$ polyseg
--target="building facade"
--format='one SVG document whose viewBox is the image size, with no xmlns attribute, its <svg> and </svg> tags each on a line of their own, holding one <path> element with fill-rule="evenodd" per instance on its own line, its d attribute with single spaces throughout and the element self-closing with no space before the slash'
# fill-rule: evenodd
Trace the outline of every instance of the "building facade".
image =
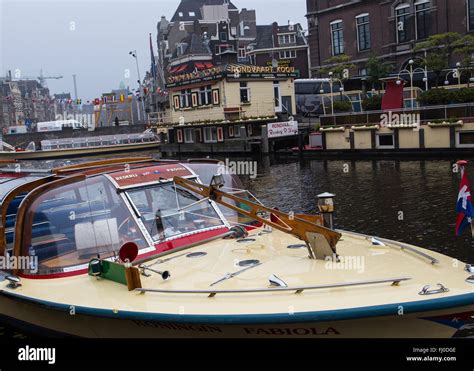
<svg viewBox="0 0 474 371">
<path fill-rule="evenodd" d="M 290 115 L 294 113 L 295 107 L 294 80 L 298 75 L 294 67 L 255 66 L 235 64 L 226 64 L 190 73 L 169 75 L 167 88 L 169 92 L 170 105 L 167 122 L 184 125 L 188 124 L 241 121 L 256 119 L 273 118 L 278 115 L 285 113 Z"/>
<path fill-rule="evenodd" d="M 307 16 L 309 28 L 309 41 L 311 53 L 311 72 L 314 77 L 318 76 L 321 68 L 327 67 L 326 60 L 339 55 L 349 55 L 357 68 L 351 72 L 351 77 L 364 77 L 366 72 L 364 66 L 371 55 L 375 55 L 383 61 L 392 63 L 395 72 L 405 68 L 408 62 L 413 56 L 413 49 L 417 42 L 425 40 L 431 35 L 452 32 L 464 34 L 474 31 L 474 0 L 401 0 L 397 1 L 361 0 L 307 0 Z"/>
<path fill-rule="evenodd" d="M 262 66 L 271 66 L 273 65 L 294 67 L 299 73 L 299 78 L 306 78 L 310 77 L 309 60 L 309 46 L 308 41 L 301 25 L 290 23 L 282 26 L 275 22 L 271 25 L 257 26 L 257 37 L 254 42 L 248 46 L 247 54 L 251 64 Z"/>
</svg>

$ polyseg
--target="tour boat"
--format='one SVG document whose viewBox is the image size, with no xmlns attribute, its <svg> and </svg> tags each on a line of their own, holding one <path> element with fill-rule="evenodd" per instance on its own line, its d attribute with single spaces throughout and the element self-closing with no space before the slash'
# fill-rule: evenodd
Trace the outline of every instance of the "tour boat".
<svg viewBox="0 0 474 371">
<path fill-rule="evenodd" d="M 0 276 L 0 316 L 15 325 L 46 334 L 114 338 L 185 337 L 218 338 L 393 338 L 400 337 L 427 338 L 454 337 L 462 326 L 472 321 L 474 314 L 474 279 L 471 267 L 442 254 L 396 241 L 333 229 L 334 202 L 331 194 L 320 194 L 318 215 L 305 215 L 266 207 L 251 193 L 244 190 L 238 178 L 217 162 L 209 160 L 165 161 L 148 158 L 125 158 L 71 165 L 39 172 L 6 165 L 0 173 L 0 200 L 1 204 L 0 245 L 3 267 Z"/>
<path fill-rule="evenodd" d="M 0 151 L 0 159 L 31 160 L 67 158 L 73 157 L 94 156 L 108 154 L 152 150 L 157 150 L 160 142 L 157 136 L 149 130 L 142 133 L 121 134 L 86 137 L 51 139 L 41 141 L 41 148 L 37 149 L 34 142 L 30 143 L 26 149 L 19 150 L 0 142 L 0 147 L 5 146 L 14 150 Z"/>
</svg>

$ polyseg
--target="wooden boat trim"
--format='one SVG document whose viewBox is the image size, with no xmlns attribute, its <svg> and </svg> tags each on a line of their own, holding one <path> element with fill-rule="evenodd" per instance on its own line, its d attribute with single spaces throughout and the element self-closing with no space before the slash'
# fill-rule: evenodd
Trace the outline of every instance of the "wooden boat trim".
<svg viewBox="0 0 474 371">
<path fill-rule="evenodd" d="M 29 228 L 25 228 L 26 215 L 26 211 L 37 198 L 44 193 L 53 189 L 80 181 L 86 179 L 86 175 L 79 174 L 68 177 L 59 179 L 40 186 L 30 192 L 24 199 L 20 205 L 17 215 L 17 222 L 15 226 L 15 236 L 13 252 L 13 256 L 18 257 L 21 255 L 21 249 L 24 240 L 31 237 L 32 229 L 30 225 Z M 17 268 L 13 273 L 18 276 L 19 271 Z"/>
<path fill-rule="evenodd" d="M 174 177 L 174 183 L 192 192 L 194 192 L 217 203 L 229 208 L 241 214 L 249 217 L 262 223 L 270 226 L 283 232 L 291 234 L 306 242 L 308 249 L 311 258 L 316 258 L 324 260 L 326 256 L 333 257 L 336 253 L 336 247 L 337 243 L 342 236 L 340 233 L 295 216 L 291 217 L 290 215 L 234 195 L 220 191 L 217 187 L 211 186 L 207 186 L 179 177 Z M 329 248 L 332 253 L 319 254 L 319 246 L 316 246 L 316 239 L 311 236 L 318 235 L 323 236 Z M 267 212 L 277 217 L 279 220 L 275 222 L 262 217 L 260 212 Z M 223 200 L 225 198 L 232 200 L 239 204 L 246 205 L 251 211 L 243 209 Z"/>
<path fill-rule="evenodd" d="M 4 255 L 6 247 L 6 239 L 5 234 L 6 230 L 5 226 L 6 222 L 7 210 L 10 203 L 17 195 L 26 192 L 33 190 L 38 187 L 51 181 L 56 178 L 53 176 L 48 176 L 22 185 L 14 189 L 7 194 L 3 200 L 2 205 L 1 217 L 0 230 L 0 256 Z"/>
<path fill-rule="evenodd" d="M 355 232 L 349 231 L 337 230 L 338 232 L 346 234 L 350 234 L 368 239 L 374 238 L 384 243 L 388 246 L 393 248 L 393 246 L 399 247 L 402 250 L 407 250 L 426 259 L 430 261 L 432 265 L 439 264 L 439 260 L 417 249 L 406 244 L 374 236 L 370 236 L 363 234 Z"/>
<path fill-rule="evenodd" d="M 208 297 L 214 297 L 219 294 L 235 294 L 258 293 L 264 293 L 287 292 L 293 291 L 297 294 L 301 294 L 305 291 L 350 287 L 371 285 L 387 283 L 391 283 L 391 286 L 399 286 L 399 283 L 413 279 L 409 277 L 402 277 L 396 278 L 374 280 L 342 283 L 322 285 L 312 286 L 288 287 L 267 288 L 255 289 L 229 290 L 164 290 L 140 288 L 134 290 L 141 293 L 181 294 L 205 294 L 210 296 Z"/>
<path fill-rule="evenodd" d="M 150 157 L 134 157 L 130 158 L 120 158 L 94 161 L 77 164 L 55 168 L 52 169 L 52 172 L 56 174 L 67 173 L 67 172 L 84 170 L 91 169 L 99 167 L 103 167 L 117 165 L 121 165 L 141 163 L 152 162 L 157 161 Z"/>
</svg>

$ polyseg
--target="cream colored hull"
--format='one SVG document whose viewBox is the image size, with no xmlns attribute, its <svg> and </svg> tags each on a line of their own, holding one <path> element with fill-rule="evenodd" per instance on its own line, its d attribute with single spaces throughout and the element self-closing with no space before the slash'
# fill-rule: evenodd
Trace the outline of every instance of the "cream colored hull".
<svg viewBox="0 0 474 371">
<path fill-rule="evenodd" d="M 99 147 L 80 148 L 45 151 L 35 151 L 13 152 L 0 152 L 0 159 L 32 160 L 39 159 L 43 159 L 64 158 L 69 157 L 90 156 L 109 153 L 118 153 L 132 151 L 138 151 L 150 149 L 158 149 L 159 143 L 153 142 L 155 143 L 140 143 L 123 145 L 119 145 Z"/>
<path fill-rule="evenodd" d="M 416 250 L 437 260 L 437 264 L 432 264 L 430 259 L 409 250 L 410 246 L 401 249 L 393 241 L 384 246 L 375 246 L 365 237 L 345 232 L 337 247 L 340 257 L 358 257 L 362 265 L 335 266 L 327 262 L 308 259 L 306 249 L 287 249 L 288 245 L 299 243 L 297 239 L 277 231 L 261 235 L 258 229 L 251 234 L 253 240 L 248 243 L 220 239 L 190 248 L 188 252 L 207 252 L 202 258 L 190 259 L 175 251 L 166 256 L 172 259 L 160 264 L 155 259 L 147 263 L 162 271 L 171 271 L 171 280 L 164 281 L 156 274 L 141 278 L 143 289 L 164 291 L 143 293 L 127 290 L 126 286 L 107 280 L 81 275 L 51 279 L 22 279 L 22 286 L 16 289 L 6 288 L 6 282 L 0 282 L 0 315 L 39 327 L 77 336 L 94 337 L 322 337 L 376 338 L 381 337 L 443 338 L 452 337 L 463 324 L 474 322 L 474 285 L 467 282 L 468 273 L 464 271 L 464 264 L 444 255 L 421 248 Z M 234 278 L 213 286 L 212 290 L 225 291 L 211 297 L 199 290 L 210 290 L 210 284 L 229 273 L 240 269 L 235 263 L 246 259 L 258 259 L 262 264 Z M 304 287 L 316 285 L 328 285 L 331 287 L 314 290 L 308 289 L 301 293 L 271 290 L 268 279 L 272 273 L 286 281 L 289 287 Z M 393 278 L 407 277 L 397 285 L 392 285 L 392 280 L 364 286 L 347 286 L 333 287 L 329 285 Z M 441 282 L 450 291 L 428 295 L 419 295 L 426 284 L 433 289 Z M 272 291 L 236 293 L 232 290 L 251 290 L 261 288 Z M 197 290 L 185 293 L 181 290 Z"/>
<path fill-rule="evenodd" d="M 198 324 L 175 323 L 145 320 L 131 320 L 79 315 L 73 315 L 28 303 L 20 303 L 0 296 L 0 314 L 10 319 L 14 318 L 13 324 L 24 323 L 27 328 L 52 331 L 64 335 L 98 338 L 449 338 L 455 336 L 458 329 L 421 318 L 449 315 L 456 317 L 457 313 L 474 312 L 474 306 L 448 310 L 414 314 L 401 316 L 393 316 L 324 322 L 290 323 L 278 323 L 269 325 L 249 324 L 234 325 L 208 324 L 204 323 Z"/>
</svg>

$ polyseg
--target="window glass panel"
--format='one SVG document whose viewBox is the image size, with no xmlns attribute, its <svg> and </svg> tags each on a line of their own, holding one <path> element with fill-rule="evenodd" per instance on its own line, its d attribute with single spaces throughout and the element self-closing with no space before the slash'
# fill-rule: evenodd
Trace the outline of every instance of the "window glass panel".
<svg viewBox="0 0 474 371">
<path fill-rule="evenodd" d="M 469 28 L 470 31 L 474 31 L 474 0 L 469 0 L 468 3 Z"/>
<path fill-rule="evenodd" d="M 332 46 L 333 55 L 339 55 L 344 53 L 344 47 L 343 30 L 343 26 L 342 22 L 338 22 L 331 24 Z"/>
<path fill-rule="evenodd" d="M 430 25 L 431 21 L 430 12 L 431 11 L 429 2 L 416 5 L 416 13 L 417 35 L 417 39 L 423 39 L 427 38 L 430 34 Z"/>
<path fill-rule="evenodd" d="M 98 176 L 87 180 L 58 188 L 47 192 L 38 198 L 27 211 L 25 224 L 27 232 L 25 236 L 23 248 L 24 254 L 34 255 L 38 256 L 39 270 L 51 270 L 84 264 L 88 263 L 94 257 L 108 258 L 118 254 L 119 248 L 128 242 L 134 242 L 141 248 L 148 247 L 142 234 L 125 203 L 117 194 L 116 190 L 105 176 Z"/>
<path fill-rule="evenodd" d="M 367 50 L 371 48 L 371 40 L 370 29 L 369 16 L 367 15 L 368 16 L 359 17 L 356 19 L 357 23 L 358 43 L 359 52 L 360 51 Z"/>
<path fill-rule="evenodd" d="M 204 229 L 224 225 L 217 213 L 208 202 L 195 203 L 200 199 L 192 193 L 184 189 L 173 184 L 167 184 L 129 192 L 130 198 L 140 212 L 143 220 L 148 231 L 155 241 L 159 241 L 177 236 L 185 233 L 194 232 Z"/>
</svg>

